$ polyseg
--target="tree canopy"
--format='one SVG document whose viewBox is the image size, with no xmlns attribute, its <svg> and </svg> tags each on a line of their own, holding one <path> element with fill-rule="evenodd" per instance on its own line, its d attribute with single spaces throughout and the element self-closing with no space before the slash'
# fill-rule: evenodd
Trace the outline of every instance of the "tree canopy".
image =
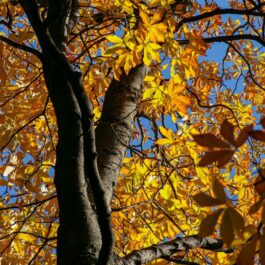
<svg viewBox="0 0 265 265">
<path fill-rule="evenodd" d="M 89 265 L 186 264 L 265 264 L 265 104 L 264 70 L 265 60 L 265 0 L 260 0 L 150 0 L 0 0 L 0 119 L 1 123 L 0 140 L 0 264 L 85 264 Z"/>
</svg>

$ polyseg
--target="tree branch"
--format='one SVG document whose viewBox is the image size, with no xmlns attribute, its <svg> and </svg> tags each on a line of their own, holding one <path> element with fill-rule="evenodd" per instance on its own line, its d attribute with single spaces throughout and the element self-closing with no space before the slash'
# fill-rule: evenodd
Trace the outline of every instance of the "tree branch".
<svg viewBox="0 0 265 265">
<path fill-rule="evenodd" d="M 208 238 L 204 238 L 202 239 L 197 236 L 188 236 L 183 238 L 177 238 L 171 241 L 160 244 L 153 245 L 149 247 L 135 251 L 127 255 L 123 259 L 125 265 L 133 265 L 144 264 L 156 260 L 156 259 L 169 257 L 178 252 L 186 251 L 190 249 L 199 248 L 215 251 L 219 251 L 222 248 L 223 244 L 222 240 L 218 239 Z"/>
<path fill-rule="evenodd" d="M 251 40 L 255 41 L 259 43 L 263 46 L 265 46 L 265 41 L 260 38 L 259 36 L 248 34 L 242 34 L 238 35 L 223 36 L 209 37 L 203 37 L 203 40 L 207 43 L 219 42 L 223 42 L 239 40 Z M 190 40 L 186 39 L 184 40 L 177 40 L 180 45 L 186 45 L 190 43 Z"/>
<path fill-rule="evenodd" d="M 37 50 L 26 45 L 17 43 L 18 42 L 15 42 L 8 38 L 4 36 L 0 35 L 0 41 L 4 42 L 9 45 L 13 47 L 24 51 L 32 54 L 36 56 L 42 61 L 43 59 L 43 57 L 41 53 Z"/>
<path fill-rule="evenodd" d="M 183 24 L 187 23 L 200 21 L 203 19 L 212 18 L 213 16 L 222 15 L 247 15 L 245 16 L 249 15 L 253 16 L 264 17 L 264 13 L 255 11 L 256 10 L 261 7 L 265 5 L 265 3 L 261 3 L 263 4 L 259 5 L 247 10 L 243 9 L 241 10 L 230 8 L 223 9 L 217 8 L 214 10 L 200 14 L 199 15 L 185 18 L 181 21 L 179 22 L 177 26 L 176 31 L 178 31 Z"/>
</svg>

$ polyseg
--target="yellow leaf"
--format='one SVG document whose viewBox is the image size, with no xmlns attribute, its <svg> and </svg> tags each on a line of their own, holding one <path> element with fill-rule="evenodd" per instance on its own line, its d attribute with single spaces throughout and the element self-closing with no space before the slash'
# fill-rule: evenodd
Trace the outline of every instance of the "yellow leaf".
<svg viewBox="0 0 265 265">
<path fill-rule="evenodd" d="M 161 8 L 160 10 L 159 8 L 159 11 L 155 13 L 151 20 L 150 24 L 154 24 L 158 22 L 160 22 L 163 17 L 165 13 L 165 9 Z"/>
<path fill-rule="evenodd" d="M 111 42 L 115 44 L 124 44 L 123 40 L 117 36 L 116 35 L 112 35 L 110 36 L 106 36 L 106 39 Z"/>
<path fill-rule="evenodd" d="M 165 145 L 173 143 L 172 142 L 172 141 L 166 138 L 160 138 L 162 139 L 158 139 L 156 142 L 156 144 L 161 145 Z"/>
<path fill-rule="evenodd" d="M 133 34 L 130 32 L 129 32 L 125 35 L 124 40 L 124 42 L 127 47 L 131 50 L 134 50 L 136 46 L 136 41 Z"/>
<path fill-rule="evenodd" d="M 172 189 L 168 186 L 170 185 L 168 185 L 164 186 L 164 187 L 160 192 L 161 196 L 165 199 L 168 200 L 172 195 Z"/>
<path fill-rule="evenodd" d="M 154 6 L 156 6 L 160 4 L 161 0 L 151 0 L 149 4 L 151 7 Z"/>
<path fill-rule="evenodd" d="M 162 135 L 169 139 L 172 139 L 172 131 L 169 129 L 164 128 L 163 126 L 159 126 L 159 130 Z"/>
<path fill-rule="evenodd" d="M 15 238 L 12 243 L 17 253 L 18 253 L 22 256 L 24 256 L 24 248 L 22 243 L 20 239 Z"/>
<path fill-rule="evenodd" d="M 23 233 L 18 233 L 17 238 L 20 239 L 21 239 L 27 242 L 31 243 L 35 243 L 38 239 L 38 238 L 34 236 L 29 233 L 25 233 L 21 232 Z"/>
</svg>

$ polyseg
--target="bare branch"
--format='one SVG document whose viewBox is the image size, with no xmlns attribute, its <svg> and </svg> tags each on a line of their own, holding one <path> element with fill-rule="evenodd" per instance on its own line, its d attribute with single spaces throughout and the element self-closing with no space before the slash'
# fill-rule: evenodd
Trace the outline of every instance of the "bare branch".
<svg viewBox="0 0 265 265">
<path fill-rule="evenodd" d="M 246 34 L 241 34 L 239 35 L 222 36 L 210 37 L 204 37 L 203 39 L 206 43 L 223 42 L 233 41 L 240 40 L 251 40 L 255 41 L 259 43 L 263 46 L 265 46 L 265 41 L 260 38 L 260 37 L 256 35 Z M 176 40 L 178 41 L 180 45 L 186 45 L 190 43 L 191 42 L 187 39 L 183 40 Z"/>
<path fill-rule="evenodd" d="M 32 54 L 38 57 L 41 61 L 43 60 L 43 56 L 42 56 L 41 52 L 40 52 L 37 50 L 26 45 L 18 43 L 4 36 L 0 35 L 0 41 L 4 42 L 9 45 L 13 47 L 24 51 Z"/>
<path fill-rule="evenodd" d="M 222 248 L 223 244 L 222 240 L 218 239 L 208 238 L 204 238 L 202 239 L 197 236 L 188 236 L 183 238 L 177 238 L 171 241 L 160 244 L 153 245 L 149 247 L 135 251 L 127 255 L 123 258 L 124 264 L 129 265 L 145 264 L 160 258 L 164 258 L 169 257 L 178 252 L 186 251 L 190 249 L 200 248 L 214 251 L 218 251 Z"/>
</svg>

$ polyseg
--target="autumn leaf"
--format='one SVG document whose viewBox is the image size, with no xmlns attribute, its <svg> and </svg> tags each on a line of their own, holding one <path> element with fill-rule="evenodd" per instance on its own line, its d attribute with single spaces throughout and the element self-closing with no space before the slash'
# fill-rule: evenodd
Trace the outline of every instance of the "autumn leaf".
<svg viewBox="0 0 265 265">
<path fill-rule="evenodd" d="M 259 255 L 261 263 L 263 265 L 265 264 L 265 235 L 263 234 L 260 239 L 260 242 L 259 247 L 260 245 L 259 251 Z"/>
<path fill-rule="evenodd" d="M 223 216 L 220 229 L 221 236 L 227 246 L 230 247 L 231 244 L 234 238 L 234 233 L 232 221 L 229 214 L 228 210 L 226 209 Z"/>
<path fill-rule="evenodd" d="M 199 193 L 195 195 L 194 194 L 193 198 L 199 205 L 203 207 L 207 207 L 216 206 L 224 204 L 225 203 L 221 201 L 217 198 L 214 198 L 209 195 L 205 193 Z"/>
<path fill-rule="evenodd" d="M 248 139 L 249 135 L 248 133 L 252 130 L 253 126 L 254 125 L 248 125 L 244 127 L 241 131 L 236 141 L 235 145 L 237 148 L 244 144 L 247 139 Z"/>
<path fill-rule="evenodd" d="M 226 203 L 227 198 L 226 195 L 224 188 L 220 181 L 216 179 L 213 184 L 213 188 L 212 188 L 216 198 L 220 200 L 221 202 Z"/>
<path fill-rule="evenodd" d="M 252 130 L 254 131 L 249 131 L 248 134 L 254 139 L 260 141 L 265 141 L 265 132 L 260 130 Z"/>
<path fill-rule="evenodd" d="M 199 235 L 203 238 L 204 237 L 212 235 L 214 232 L 215 227 L 217 223 L 218 219 L 222 212 L 222 209 L 219 209 L 214 213 L 210 215 L 209 215 L 204 219 L 202 221 L 200 225 Z"/>
<path fill-rule="evenodd" d="M 140 11 L 140 16 L 144 24 L 144 29 L 149 36 L 151 41 L 151 42 L 155 43 L 160 42 L 164 42 L 165 38 L 165 33 L 167 29 L 167 28 L 166 24 L 162 23 L 158 23 L 162 18 L 164 14 L 164 9 L 160 9 L 151 19 L 149 17 L 144 11 Z"/>
<path fill-rule="evenodd" d="M 256 191 L 260 194 L 258 195 L 262 195 L 265 191 L 265 181 L 264 176 L 259 173 L 255 180 L 254 186 Z"/>
<path fill-rule="evenodd" d="M 203 167 L 204 167 L 214 162 L 217 162 L 218 167 L 222 167 L 226 165 L 230 160 L 232 157 L 234 153 L 234 151 L 228 150 L 217 150 L 219 151 L 214 151 L 208 152 L 204 155 L 200 161 L 199 160 L 198 166 Z"/>
<path fill-rule="evenodd" d="M 231 207 L 228 207 L 227 210 L 226 210 L 229 216 L 232 223 L 234 232 L 240 237 L 243 237 L 244 221 L 243 217 L 239 214 L 237 210 Z"/>
<path fill-rule="evenodd" d="M 229 148 L 229 145 L 223 141 L 221 139 L 210 133 L 205 133 L 207 134 L 192 135 L 195 142 L 202 146 L 212 148 Z"/>
<path fill-rule="evenodd" d="M 253 238 L 244 246 L 240 252 L 240 253 L 237 259 L 237 264 L 240 265 L 249 265 L 253 264 L 254 265 L 254 257 L 256 250 L 257 240 L 257 236 L 253 236 Z"/>
<path fill-rule="evenodd" d="M 262 116 L 260 119 L 260 123 L 265 130 L 265 116 Z"/>
<path fill-rule="evenodd" d="M 230 143 L 230 144 L 235 145 L 234 130 L 234 126 L 225 119 L 221 125 L 221 128 L 220 132 L 222 137 Z"/>
</svg>

